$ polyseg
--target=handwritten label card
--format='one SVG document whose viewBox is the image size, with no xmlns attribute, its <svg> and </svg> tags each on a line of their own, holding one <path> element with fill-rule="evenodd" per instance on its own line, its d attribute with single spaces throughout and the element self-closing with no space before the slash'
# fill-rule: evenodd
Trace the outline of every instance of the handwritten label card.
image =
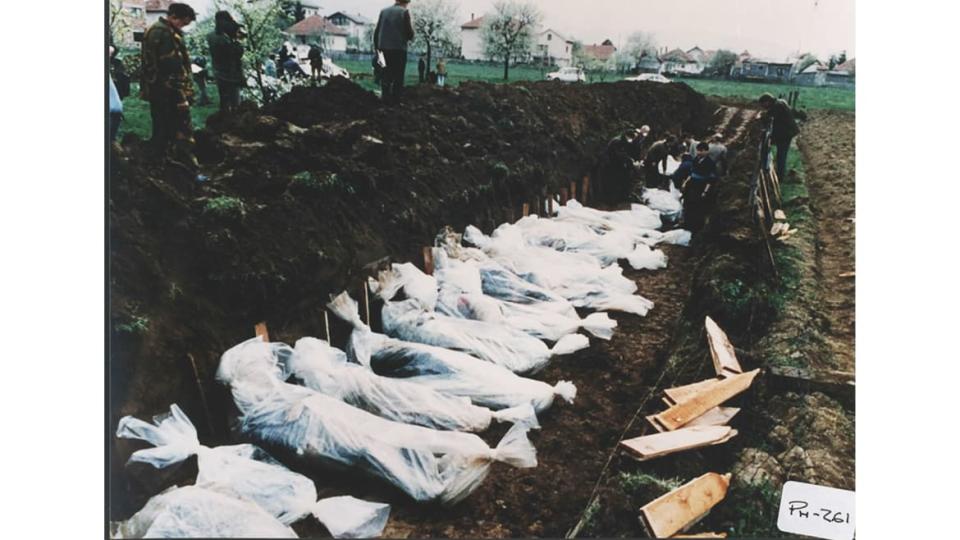
<svg viewBox="0 0 960 540">
<path fill-rule="evenodd" d="M 854 538 L 855 528 L 855 492 L 805 483 L 791 481 L 784 484 L 782 493 L 777 526 L 780 531 L 811 536 L 831 540 L 850 540 Z"/>
</svg>

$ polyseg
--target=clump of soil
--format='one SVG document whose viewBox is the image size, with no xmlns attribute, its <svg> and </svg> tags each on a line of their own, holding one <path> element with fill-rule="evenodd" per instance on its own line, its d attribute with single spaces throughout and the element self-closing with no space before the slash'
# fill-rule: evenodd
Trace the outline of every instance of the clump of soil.
<svg viewBox="0 0 960 540">
<path fill-rule="evenodd" d="M 413 260 L 442 226 L 478 225 L 487 230 L 518 215 L 521 204 L 588 174 L 607 141 L 625 127 L 649 123 L 655 132 L 682 129 L 702 134 L 714 108 L 685 85 L 636 84 L 563 85 L 540 83 L 505 85 L 465 84 L 455 89 L 413 88 L 400 108 L 382 108 L 372 95 L 342 80 L 321 88 L 300 89 L 263 111 L 247 107 L 232 117 L 215 116 L 197 136 L 199 158 L 210 181 L 198 185 L 187 172 L 150 160 L 143 144 L 131 138 L 110 160 L 110 279 L 111 301 L 110 427 L 126 414 L 148 417 L 177 402 L 195 422 L 205 445 L 229 442 L 230 395 L 213 380 L 220 353 L 251 335 L 254 322 L 268 321 L 272 339 L 290 341 L 304 335 L 324 336 L 323 304 L 330 294 L 347 288 L 357 297 L 366 267 L 384 259 Z M 511 521 L 533 528 L 502 530 L 502 534 L 561 535 L 570 525 L 566 517 L 582 508 L 585 485 L 596 479 L 609 447 L 635 407 L 628 389 L 639 390 L 643 377 L 630 362 L 649 363 L 654 347 L 640 358 L 645 342 L 639 341 L 625 349 L 574 360 L 609 367 L 601 379 L 593 369 L 575 376 L 576 383 L 604 385 L 608 392 L 591 398 L 585 392 L 567 429 L 546 428 L 536 442 L 544 457 L 535 475 L 500 469 L 473 498 L 479 509 L 452 513 L 444 524 L 427 510 L 412 505 L 398 523 L 418 523 L 416 534 L 443 534 L 452 525 L 463 534 L 490 535 Z M 111 456 L 111 514 L 115 520 L 135 512 L 138 489 L 122 471 L 129 449 L 115 446 Z M 523 500 L 537 494 L 551 513 L 537 524 Z M 663 319 L 644 319 L 655 328 L 657 340 L 669 335 L 674 315 L 668 306 Z M 679 304 L 687 291 L 673 276 L 659 286 Z M 331 319 L 332 341 L 342 347 L 348 329 Z M 569 470 L 569 462 L 583 459 L 582 449 L 593 457 L 580 472 Z M 656 279 L 640 291 L 656 300 Z M 556 476 L 575 475 L 571 485 L 556 486 Z M 583 425 L 596 428 L 578 435 Z M 209 416 L 200 397 L 207 396 Z"/>
</svg>

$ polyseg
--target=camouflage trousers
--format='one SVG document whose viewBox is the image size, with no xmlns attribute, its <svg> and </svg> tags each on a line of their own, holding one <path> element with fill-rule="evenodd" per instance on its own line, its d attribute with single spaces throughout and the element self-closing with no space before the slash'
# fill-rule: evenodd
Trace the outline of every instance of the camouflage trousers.
<svg viewBox="0 0 960 540">
<path fill-rule="evenodd" d="M 150 107 L 152 122 L 152 136 L 151 141 L 156 150 L 170 160 L 195 170 L 199 167 L 194 153 L 194 142 L 190 112 L 189 108 L 182 108 L 178 107 L 179 100 L 170 96 L 159 96 L 150 100 Z"/>
</svg>

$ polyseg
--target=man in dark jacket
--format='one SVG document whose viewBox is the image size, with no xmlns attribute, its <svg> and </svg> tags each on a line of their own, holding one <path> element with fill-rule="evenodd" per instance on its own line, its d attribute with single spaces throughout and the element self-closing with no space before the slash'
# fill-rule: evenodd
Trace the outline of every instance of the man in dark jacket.
<svg viewBox="0 0 960 540">
<path fill-rule="evenodd" d="M 708 211 L 715 195 L 715 185 L 719 177 L 716 164 L 709 155 L 709 144 L 705 142 L 699 142 L 696 148 L 696 156 L 689 163 L 687 178 L 683 180 L 682 188 L 684 213 L 684 228 L 692 232 L 698 232 L 703 226 Z M 677 173 L 684 169 L 680 168 Z"/>
<path fill-rule="evenodd" d="M 664 175 L 667 164 L 667 158 L 671 156 L 678 157 L 682 152 L 680 145 L 674 136 L 670 135 L 665 138 L 654 142 L 647 151 L 643 161 L 644 179 L 646 188 L 657 188 L 662 189 L 669 186 L 665 184 L 670 178 Z"/>
<path fill-rule="evenodd" d="M 181 29 L 196 19 L 195 11 L 189 5 L 181 3 L 171 3 L 166 18 L 162 17 L 145 32 L 141 51 L 142 59 L 141 97 L 150 103 L 153 130 L 151 141 L 157 150 L 168 153 L 171 159 L 181 164 L 195 169 L 198 165 L 192 151 L 193 141 L 190 111 L 190 101 L 193 95 L 191 64 Z"/>
<path fill-rule="evenodd" d="M 799 132 L 792 110 L 784 99 L 775 99 L 770 93 L 765 93 L 759 98 L 759 102 L 764 111 L 760 113 L 761 117 L 772 123 L 771 140 L 776 147 L 776 170 L 778 178 L 783 179 L 786 173 L 787 158 L 790 145 L 792 140 Z"/>
<path fill-rule="evenodd" d="M 386 66 L 381 78 L 382 96 L 383 100 L 388 103 L 398 103 L 403 88 L 407 58 L 407 44 L 415 37 L 410 13 L 407 7 L 411 0 L 397 0 L 394 5 L 383 9 L 380 13 L 374 35 L 374 48 L 384 53 Z"/>
<path fill-rule="evenodd" d="M 207 40 L 210 52 L 218 89 L 220 102 L 220 111 L 224 112 L 232 110 L 240 104 L 240 91 L 245 83 L 243 75 L 242 61 L 244 47 L 240 40 L 243 34 L 241 25 L 237 24 L 228 11 L 218 11 L 215 16 L 215 31 L 207 35 Z"/>
<path fill-rule="evenodd" d="M 605 203 L 612 204 L 623 202 L 630 194 L 633 188 L 636 165 L 632 155 L 633 149 L 633 143 L 636 133 L 634 129 L 627 129 L 616 137 L 610 140 L 606 148 L 606 154 L 602 160 L 600 182 L 598 186 L 598 198 Z"/>
</svg>

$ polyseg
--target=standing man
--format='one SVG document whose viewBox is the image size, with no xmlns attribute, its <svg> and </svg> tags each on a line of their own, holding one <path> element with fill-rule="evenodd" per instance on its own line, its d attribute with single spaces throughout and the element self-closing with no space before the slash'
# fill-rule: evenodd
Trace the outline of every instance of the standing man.
<svg viewBox="0 0 960 540">
<path fill-rule="evenodd" d="M 311 76 L 314 80 L 318 80 L 321 78 L 323 69 L 323 62 L 322 49 L 318 42 L 314 42 L 310 47 L 308 55 L 308 59 L 311 67 Z"/>
<path fill-rule="evenodd" d="M 144 33 L 142 49 L 142 64 L 141 97 L 149 102 L 152 121 L 152 143 L 159 152 L 166 153 L 174 162 L 185 166 L 194 171 L 199 167 L 192 151 L 193 141 L 190 111 L 190 100 L 193 94 L 190 60 L 181 30 L 195 20 L 196 16 L 192 7 L 182 3 L 171 3 L 168 9 L 166 18 L 162 17 Z"/>
<path fill-rule="evenodd" d="M 421 55 L 418 62 L 418 79 L 420 84 L 423 84 L 425 81 L 426 71 L 427 65 L 426 67 L 426 62 L 423 56 Z"/>
<path fill-rule="evenodd" d="M 240 103 L 240 91 L 244 84 L 242 61 L 244 47 L 240 40 L 243 35 L 242 28 L 227 11 L 218 11 L 215 15 L 215 31 L 207 35 L 207 40 L 219 94 L 221 112 L 226 112 L 235 109 Z"/>
<path fill-rule="evenodd" d="M 383 9 L 380 13 L 374 35 L 374 48 L 383 52 L 386 65 L 381 79 L 382 91 L 382 99 L 387 103 L 398 103 L 403 89 L 407 57 L 407 46 L 414 36 L 411 16 L 407 8 L 411 0 L 396 0 L 394 5 Z"/>
<path fill-rule="evenodd" d="M 672 134 L 653 143 L 648 150 L 642 162 L 644 173 L 645 186 L 648 188 L 664 189 L 670 187 L 665 183 L 670 180 L 665 175 L 667 165 L 667 158 L 671 156 L 676 157 L 682 153 L 681 148 L 682 144 L 677 141 Z"/>
<path fill-rule="evenodd" d="M 759 103 L 764 110 L 760 113 L 762 118 L 772 122 L 771 139 L 776 148 L 776 171 L 778 177 L 782 182 L 786 174 L 787 157 L 791 141 L 799 132 L 793 113 L 787 102 L 782 99 L 776 99 L 768 92 L 759 97 Z"/>
</svg>

